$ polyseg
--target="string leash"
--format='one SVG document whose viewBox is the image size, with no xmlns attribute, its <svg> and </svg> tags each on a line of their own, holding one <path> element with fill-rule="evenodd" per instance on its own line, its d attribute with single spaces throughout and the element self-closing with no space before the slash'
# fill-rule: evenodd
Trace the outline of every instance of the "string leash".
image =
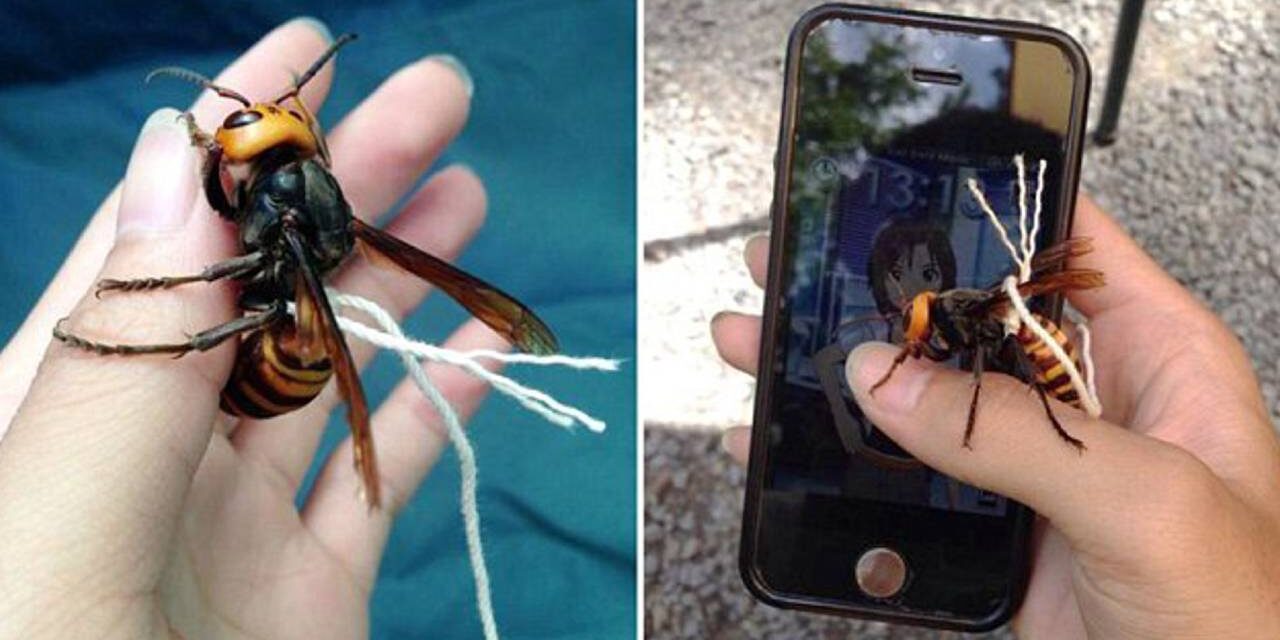
<svg viewBox="0 0 1280 640">
<path fill-rule="evenodd" d="M 485 640 L 497 640 L 499 636 L 492 601 L 490 580 L 482 544 L 480 520 L 476 496 L 478 467 L 474 450 L 456 412 L 434 383 L 428 378 L 422 365 L 423 360 L 452 364 L 487 383 L 497 390 L 556 425 L 567 428 L 580 423 L 596 434 L 605 430 L 605 422 L 569 405 L 559 402 L 545 392 L 523 385 L 503 375 L 486 369 L 481 361 L 550 366 L 563 366 L 580 370 L 617 371 L 622 361 L 596 357 L 546 356 L 488 350 L 456 351 L 409 338 L 389 312 L 373 301 L 354 295 L 327 289 L 329 300 L 336 306 L 361 311 L 372 319 L 377 329 L 346 316 L 338 316 L 339 327 L 346 333 L 376 346 L 396 352 L 416 385 L 433 406 L 445 425 L 448 435 L 458 454 L 461 480 L 460 503 L 468 554 L 474 577 L 477 607 Z M 289 313 L 297 314 L 290 302 Z"/>
<path fill-rule="evenodd" d="M 1091 348 L 1091 335 L 1084 317 L 1076 313 L 1071 318 L 1080 337 L 1083 373 L 1058 342 L 1029 310 L 1018 286 L 1030 281 L 1042 211 L 1044 178 L 1047 162 L 1041 158 L 1038 164 L 1037 179 L 1029 233 L 1028 220 L 1026 166 L 1022 155 L 1016 155 L 1013 160 L 1017 171 L 1019 230 L 1018 246 L 1014 245 L 1004 224 L 1001 222 L 974 178 L 967 179 L 967 187 L 983 212 L 996 230 L 1001 241 L 1017 267 L 1017 275 L 1008 275 L 1002 283 L 1002 289 L 1011 301 L 1011 308 L 1004 318 L 1005 333 L 1012 336 L 1025 326 L 1048 348 L 1065 371 L 1086 413 L 1092 417 L 1101 416 L 1102 408 L 1097 396 Z"/>
</svg>

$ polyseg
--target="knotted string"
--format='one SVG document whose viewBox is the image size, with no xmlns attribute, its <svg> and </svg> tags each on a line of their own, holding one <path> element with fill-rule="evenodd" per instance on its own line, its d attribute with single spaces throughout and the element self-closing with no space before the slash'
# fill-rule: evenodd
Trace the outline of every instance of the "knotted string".
<svg viewBox="0 0 1280 640">
<path fill-rule="evenodd" d="M 499 636 L 492 602 L 490 580 L 482 544 L 476 493 L 478 469 L 474 452 L 456 411 L 427 376 L 421 363 L 422 359 L 452 364 L 485 381 L 498 390 L 557 425 L 570 428 L 576 421 L 597 434 L 605 429 L 605 423 L 573 407 L 560 403 L 544 392 L 524 386 L 500 374 L 485 369 L 478 361 L 487 360 L 521 364 L 556 365 L 585 370 L 616 371 L 621 364 L 618 360 L 593 357 L 581 358 L 559 355 L 510 354 L 491 350 L 455 351 L 408 338 L 391 314 L 373 301 L 350 294 L 345 294 L 329 289 L 329 301 L 337 306 L 360 310 L 372 318 L 380 330 L 347 317 L 338 317 L 339 326 L 344 332 L 379 347 L 396 351 L 411 378 L 432 404 L 443 421 L 450 439 L 458 453 L 461 481 L 461 509 L 469 558 L 473 571 L 478 612 L 485 640 L 497 640 Z M 297 313 L 291 303 L 289 313 Z"/>
<path fill-rule="evenodd" d="M 1102 409 L 1096 391 L 1091 353 L 1091 337 L 1082 317 L 1077 323 L 1077 330 L 1081 337 L 1082 363 L 1085 370 L 1084 376 L 1063 348 L 1029 310 L 1018 286 L 1031 280 L 1032 264 L 1036 250 L 1036 236 L 1039 232 L 1046 161 L 1041 159 L 1038 164 L 1037 186 L 1035 192 L 1030 234 L 1027 227 L 1027 196 L 1025 163 L 1022 155 L 1016 155 L 1013 160 L 1017 170 L 1019 223 L 1019 245 L 1015 247 L 1006 230 L 978 185 L 977 180 L 972 178 L 967 181 L 967 187 L 997 232 L 1001 241 L 1017 266 L 1018 275 L 1007 276 L 1001 286 L 1011 302 L 1012 308 L 1004 322 L 1007 333 L 1015 333 L 1024 325 L 1048 348 L 1067 373 L 1071 383 L 1086 413 L 1092 417 L 1100 417 Z"/>
</svg>

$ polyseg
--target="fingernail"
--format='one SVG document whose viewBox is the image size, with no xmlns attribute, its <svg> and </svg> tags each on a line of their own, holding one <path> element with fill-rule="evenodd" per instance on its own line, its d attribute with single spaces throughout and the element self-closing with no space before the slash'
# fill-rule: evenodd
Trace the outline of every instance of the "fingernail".
<svg viewBox="0 0 1280 640">
<path fill-rule="evenodd" d="M 321 35 L 326 42 L 332 43 L 334 39 L 331 32 L 325 23 L 314 17 L 308 16 L 304 16 L 296 19 L 297 22 L 307 25 Z"/>
<path fill-rule="evenodd" d="M 889 379 L 872 394 L 869 389 L 882 379 L 892 366 L 893 361 L 901 347 L 877 342 L 868 342 L 860 345 L 851 352 L 846 360 L 846 377 L 857 398 L 859 405 L 866 409 L 870 404 L 880 411 L 901 414 L 909 413 L 915 410 L 932 374 L 932 369 L 909 361 L 898 367 Z"/>
<path fill-rule="evenodd" d="M 444 65 L 452 69 L 462 83 L 469 98 L 473 96 L 474 92 L 474 82 L 471 75 L 466 67 L 459 59 L 452 55 L 448 54 L 437 54 L 428 57 L 427 60 L 435 61 Z"/>
<path fill-rule="evenodd" d="M 125 177 L 117 224 L 117 237 L 136 232 L 150 232 L 171 230 L 183 227 L 193 208 L 192 204 L 196 189 L 195 161 L 196 154 L 184 125 L 179 119 L 180 112 L 171 108 L 164 108 L 153 113 L 143 125 L 131 156 Z"/>
<path fill-rule="evenodd" d="M 731 428 L 726 430 L 721 434 L 720 443 L 721 449 L 728 454 L 733 454 L 732 443 L 737 437 L 738 428 Z"/>
</svg>

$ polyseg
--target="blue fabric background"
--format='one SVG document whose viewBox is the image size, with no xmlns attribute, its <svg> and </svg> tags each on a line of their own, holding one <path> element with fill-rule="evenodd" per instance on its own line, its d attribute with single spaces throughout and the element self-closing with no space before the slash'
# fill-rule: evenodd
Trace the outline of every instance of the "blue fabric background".
<svg viewBox="0 0 1280 640">
<path fill-rule="evenodd" d="M 439 163 L 466 162 L 485 180 L 491 198 L 488 223 L 460 261 L 463 267 L 493 281 L 539 311 L 570 354 L 600 354 L 628 359 L 621 374 L 576 373 L 521 367 L 516 376 L 609 421 L 607 433 L 563 432 L 499 396 L 492 396 L 471 422 L 480 468 L 479 497 L 499 625 L 508 638 L 629 638 L 635 635 L 635 52 L 635 9 L 631 2 L 415 2 L 396 0 L 362 6 L 339 2 L 236 2 L 217 7 L 181 3 L 121 2 L 86 19 L 75 4 L 26 1 L 4 3 L 0 20 L 0 252 L 0 340 L 8 341 L 56 270 L 90 215 L 123 171 L 136 131 L 151 110 L 189 104 L 197 89 L 174 81 L 143 86 L 145 72 L 160 65 L 180 64 L 212 75 L 270 28 L 296 15 L 315 15 L 336 32 L 357 31 L 362 37 L 340 55 L 340 72 L 320 119 L 329 128 L 394 70 L 427 54 L 447 51 L 465 61 L 475 79 L 476 91 L 469 125 Z M 372 603 L 373 637 L 480 637 L 459 512 L 456 458 L 450 451 L 441 461 L 394 528 Z M 410 333 L 439 342 L 465 315 L 452 303 L 437 295 L 411 318 Z M 363 378 L 372 400 L 378 402 L 403 374 L 396 359 L 383 354 Z M 340 416 L 332 417 L 322 453 L 326 454 L 347 430 Z"/>
</svg>

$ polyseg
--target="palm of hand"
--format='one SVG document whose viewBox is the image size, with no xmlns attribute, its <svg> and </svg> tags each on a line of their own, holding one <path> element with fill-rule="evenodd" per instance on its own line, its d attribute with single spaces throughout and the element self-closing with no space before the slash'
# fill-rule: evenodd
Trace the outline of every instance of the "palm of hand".
<svg viewBox="0 0 1280 640">
<path fill-rule="evenodd" d="M 0 506 L 28 518 L 0 518 L 0 563 L 21 570 L 0 574 L 0 622 L 61 637 L 97 634 L 108 624 L 125 636 L 353 638 L 367 634 L 369 598 L 393 516 L 432 467 L 447 439 L 440 425 L 422 422 L 431 415 L 413 382 L 404 380 L 372 415 L 383 493 L 382 510 L 370 512 L 360 497 L 349 438 L 326 460 L 302 510 L 293 501 L 318 449 L 327 416 L 341 401 L 332 385 L 304 408 L 269 420 L 228 421 L 217 410 L 217 395 L 235 357 L 232 344 L 181 358 L 104 358 L 56 344 L 43 355 L 56 319 L 69 314 L 80 329 L 119 342 L 149 342 L 180 329 L 204 328 L 229 319 L 234 303 L 228 289 L 196 284 L 180 290 L 113 294 L 100 302 L 85 293 L 96 279 L 191 273 L 234 252 L 234 228 L 218 219 L 199 192 L 193 150 L 182 129 L 142 135 L 123 184 L 102 205 L 64 267 L 0 358 L 0 388 L 18 393 L 0 398 L 0 425 L 11 424 L 0 458 Z M 469 107 L 470 83 L 450 59 L 428 58 L 400 70 L 341 122 L 329 138 L 335 174 L 356 214 L 368 219 L 398 202 L 462 127 Z M 484 218 L 484 189 L 472 172 L 458 167 L 443 169 L 410 197 L 388 231 L 446 260 L 457 255 Z M 249 96 L 277 95 L 291 68 L 306 68 L 330 43 L 307 22 L 292 21 L 271 32 L 216 80 Z M 330 278 L 333 286 L 374 300 L 398 317 L 418 306 L 430 287 L 417 279 L 379 270 L 355 255 Z M 136 208 L 163 208 L 148 199 L 191 203 L 185 228 L 118 237 L 112 249 L 117 218 L 137 217 Z M 464 421 L 484 395 L 485 385 L 458 371 L 428 365 L 427 372 Z M 453 349 L 505 349 L 507 343 L 474 319 L 463 325 L 444 345 Z M 212 129 L 232 107 L 226 101 L 206 94 L 191 110 L 202 128 Z M 331 81 L 331 64 L 302 91 L 307 105 L 318 110 Z M 39 507 L 59 513 L 55 529 L 31 536 L 24 524 Z M 372 348 L 353 342 L 352 352 L 358 367 L 372 358 Z M 70 591 L 31 589 L 31 584 L 75 584 Z M 406 110 L 433 116 L 409 121 L 394 116 Z M 175 163 L 174 150 L 191 156 Z"/>
<path fill-rule="evenodd" d="M 193 637 L 298 638 L 349 638 L 361 636 L 367 627 L 367 602 L 373 586 L 371 576 L 354 574 L 346 559 L 336 557 L 299 516 L 288 486 L 278 473 L 240 454 L 226 436 L 215 432 L 190 491 L 155 603 L 175 629 L 202 629 Z"/>
<path fill-rule="evenodd" d="M 1258 418 L 1240 407 L 1240 398 L 1257 407 L 1262 405 L 1246 354 L 1225 326 L 1200 305 L 1171 291 L 1157 291 L 1171 283 L 1153 281 L 1154 300 L 1120 303 L 1103 308 L 1090 318 L 1099 392 L 1104 408 L 1103 419 L 1180 448 L 1206 464 L 1211 471 L 1233 470 L 1239 460 L 1248 459 L 1254 442 L 1240 426 Z M 1085 638 L 1089 628 L 1113 631 L 1125 621 L 1144 617 L 1167 618 L 1176 626 L 1178 615 L 1157 610 L 1142 611 L 1143 603 L 1159 602 L 1185 587 L 1175 582 L 1184 579 L 1188 591 L 1200 591 L 1203 574 L 1159 571 L 1143 575 L 1133 558 L 1118 558 L 1111 552 L 1082 553 L 1069 547 L 1063 535 L 1044 519 L 1037 519 L 1031 579 L 1017 625 L 1027 637 Z M 1186 541 L 1165 540 L 1170 557 L 1181 551 L 1211 559 L 1211 547 Z M 1233 497 L 1224 493 L 1216 497 L 1224 509 L 1235 508 Z M 1113 621 L 1117 627 L 1099 626 L 1099 621 Z M 1233 532 L 1218 530 L 1218 534 L 1229 538 Z M 1190 509 L 1186 515 L 1207 515 Z"/>
</svg>

